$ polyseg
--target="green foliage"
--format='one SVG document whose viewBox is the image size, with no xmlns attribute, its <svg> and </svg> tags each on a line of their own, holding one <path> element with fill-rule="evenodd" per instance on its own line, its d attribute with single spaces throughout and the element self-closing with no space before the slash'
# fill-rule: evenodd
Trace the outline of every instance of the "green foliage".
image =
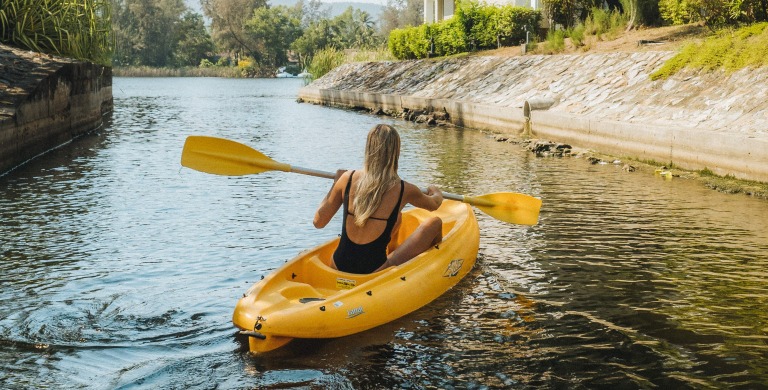
<svg viewBox="0 0 768 390">
<path fill-rule="evenodd" d="M 384 37 L 389 36 L 391 30 L 422 25 L 423 17 L 424 4 L 423 0 L 387 0 L 386 4 L 379 15 L 380 35 Z"/>
<path fill-rule="evenodd" d="M 703 21 L 713 29 L 744 24 L 768 21 L 768 3 L 764 0 L 659 0 L 659 8 L 661 16 L 667 23 L 676 24 L 684 24 L 694 22 Z"/>
<path fill-rule="evenodd" d="M 343 51 L 330 47 L 329 48 L 323 49 L 315 53 L 310 64 L 307 69 L 313 79 L 318 79 L 333 69 L 341 65 L 345 62 L 345 56 Z"/>
<path fill-rule="evenodd" d="M 675 56 L 669 60 L 658 70 L 651 75 L 652 81 L 667 78 L 683 69 L 688 69 L 708 71 L 723 69 L 730 72 L 749 67 L 754 68 L 768 66 L 768 23 L 761 23 L 735 30 L 726 29 L 698 44 L 692 43 L 687 45 Z"/>
<path fill-rule="evenodd" d="M 112 37 L 110 32 L 111 12 L 108 0 L 78 0 L 64 1 L 42 0 L 5 0 L 0 3 L 0 41 L 40 52 L 51 53 L 106 65 L 110 64 L 113 47 Z"/>
<path fill-rule="evenodd" d="M 566 32 L 562 30 L 550 30 L 548 32 L 544 47 L 544 52 L 549 54 L 561 52 L 565 49 L 565 38 Z"/>
<path fill-rule="evenodd" d="M 576 47 L 580 47 L 585 44 L 586 28 L 585 24 L 580 23 L 573 28 L 568 31 L 567 34 L 570 38 L 572 44 Z"/>
<path fill-rule="evenodd" d="M 162 67 L 174 65 L 174 54 L 180 54 L 183 62 L 190 64 L 196 64 L 200 59 L 183 58 L 188 55 L 192 52 L 175 52 L 181 37 L 180 30 L 185 28 L 187 32 L 194 28 L 205 28 L 191 18 L 184 22 L 183 16 L 187 10 L 182 0 L 167 0 L 158 2 L 153 0 L 112 0 L 113 20 L 112 27 L 115 38 L 115 51 L 113 59 L 114 64 L 118 66 L 139 65 Z M 197 36 L 206 36 L 204 30 Z"/>
<path fill-rule="evenodd" d="M 618 10 L 610 11 L 600 8 L 592 8 L 589 15 L 586 19 L 584 24 L 585 34 L 599 37 L 604 34 L 615 35 L 624 30 L 627 25 L 627 15 L 619 12 Z"/>
<path fill-rule="evenodd" d="M 506 5 L 499 8 L 498 12 L 494 15 L 496 22 L 496 27 L 500 42 L 502 46 L 513 46 L 525 41 L 527 31 L 529 36 L 529 42 L 536 34 L 536 30 L 540 23 L 542 17 L 540 12 L 535 10 L 517 6 Z"/>
<path fill-rule="evenodd" d="M 254 10 L 253 17 L 245 22 L 245 33 L 251 41 L 256 42 L 261 49 L 260 54 L 260 63 L 268 66 L 277 67 L 287 62 L 287 51 L 292 43 L 300 36 L 301 32 L 300 26 L 301 22 L 301 15 L 294 9 L 283 6 L 275 7 L 261 7 Z"/>
<path fill-rule="evenodd" d="M 445 21 L 431 25 L 432 37 L 434 44 L 433 56 L 445 56 L 452 55 L 464 52 L 468 49 L 467 39 L 465 31 L 460 21 L 456 18 L 452 18 Z"/>
<path fill-rule="evenodd" d="M 699 2 L 698 0 L 659 0 L 659 6 L 661 17 L 666 21 L 672 24 L 678 25 L 692 23 L 698 21 L 700 17 L 698 10 L 700 9 Z"/>
<path fill-rule="evenodd" d="M 526 38 L 526 31 L 535 32 L 542 17 L 539 12 L 522 7 L 507 6 L 499 7 L 479 3 L 473 0 L 467 0 L 459 3 L 454 17 L 437 23 L 395 30 L 390 31 L 388 46 L 392 55 L 399 59 L 407 59 L 424 58 L 428 56 L 443 56 L 456 54 L 469 50 L 487 49 L 496 48 L 500 45 L 517 45 Z"/>
<path fill-rule="evenodd" d="M 173 65 L 177 67 L 189 66 L 193 66 L 208 58 L 213 53 L 214 49 L 213 41 L 205 28 L 202 15 L 190 12 L 187 12 L 179 22 L 175 32 L 175 48 L 173 52 Z"/>
<path fill-rule="evenodd" d="M 301 56 L 303 65 L 309 64 L 316 52 L 327 48 L 344 49 L 367 49 L 379 46 L 381 42 L 380 38 L 375 33 L 375 27 L 372 17 L 366 12 L 349 7 L 345 12 L 332 19 L 320 19 L 310 22 L 301 35 L 289 47 Z"/>
</svg>

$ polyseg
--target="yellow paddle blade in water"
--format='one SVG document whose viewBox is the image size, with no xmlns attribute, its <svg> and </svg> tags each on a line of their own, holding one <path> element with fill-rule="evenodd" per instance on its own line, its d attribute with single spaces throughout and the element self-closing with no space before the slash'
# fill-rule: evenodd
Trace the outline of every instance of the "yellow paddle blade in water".
<svg viewBox="0 0 768 390">
<path fill-rule="evenodd" d="M 204 136 L 189 136 L 184 145 L 181 160 L 183 166 L 207 173 L 232 176 L 255 174 L 275 170 L 291 172 L 290 165 L 277 162 L 258 151 L 246 145 L 233 141 L 221 138 Z"/>
<path fill-rule="evenodd" d="M 474 197 L 468 196 L 464 196 L 464 202 L 471 204 L 492 217 L 505 222 L 524 225 L 537 225 L 542 200 L 525 194 L 505 192 L 487 194 Z"/>
</svg>

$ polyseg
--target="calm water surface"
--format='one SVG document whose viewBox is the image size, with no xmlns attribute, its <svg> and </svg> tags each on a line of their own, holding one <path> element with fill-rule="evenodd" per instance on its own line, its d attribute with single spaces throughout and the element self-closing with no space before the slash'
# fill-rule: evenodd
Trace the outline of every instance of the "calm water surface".
<svg viewBox="0 0 768 390">
<path fill-rule="evenodd" d="M 591 165 L 582 159 L 537 158 L 515 145 L 497 143 L 480 131 L 424 127 L 391 119 L 294 102 L 300 80 L 156 79 L 114 79 L 115 113 L 107 126 L 0 178 L 0 388 L 9 388 L 553 388 L 768 388 L 768 202 L 740 196 L 726 196 L 683 180 L 665 181 L 646 174 L 628 173 L 613 165 Z M 504 224 L 478 212 L 481 229 L 481 255 L 476 269 L 457 287 L 427 307 L 397 321 L 362 334 L 334 340 L 297 341 L 271 355 L 253 356 L 243 350 L 230 323 L 236 299 L 254 282 L 302 250 L 333 237 L 341 227 L 337 218 L 324 230 L 314 230 L 310 219 L 330 183 L 322 179 L 282 173 L 240 177 L 215 176 L 180 168 L 179 159 L 185 136 L 196 134 L 220 136 L 247 143 L 279 161 L 324 170 L 360 167 L 366 131 L 379 121 L 396 125 L 403 139 L 402 177 L 420 184 L 435 183 L 452 192 L 470 194 L 517 190 L 544 199 L 539 225 L 529 228 Z"/>
</svg>

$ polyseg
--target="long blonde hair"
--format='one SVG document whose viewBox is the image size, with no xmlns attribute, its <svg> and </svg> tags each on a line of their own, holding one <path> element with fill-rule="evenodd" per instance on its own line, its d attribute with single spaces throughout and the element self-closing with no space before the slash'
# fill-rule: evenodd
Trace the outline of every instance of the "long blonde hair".
<svg viewBox="0 0 768 390">
<path fill-rule="evenodd" d="M 384 195 L 399 179 L 397 172 L 400 149 L 400 136 L 394 128 L 385 124 L 379 124 L 372 128 L 368 134 L 365 151 L 364 168 L 365 173 L 357 185 L 354 202 L 355 214 L 355 224 L 363 227 L 368 219 L 380 206 Z"/>
</svg>

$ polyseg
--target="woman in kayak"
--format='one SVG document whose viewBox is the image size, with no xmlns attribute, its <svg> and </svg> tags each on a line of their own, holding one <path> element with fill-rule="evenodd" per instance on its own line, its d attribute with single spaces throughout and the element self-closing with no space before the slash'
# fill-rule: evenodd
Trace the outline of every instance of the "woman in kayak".
<svg viewBox="0 0 768 390">
<path fill-rule="evenodd" d="M 389 125 L 378 124 L 369 131 L 366 144 L 363 170 L 338 171 L 333 185 L 321 203 L 314 218 L 314 227 L 319 228 L 325 227 L 342 205 L 344 214 L 340 242 L 333 256 L 333 267 L 344 272 L 366 274 L 404 263 L 442 241 L 442 221 L 437 217 L 428 218 L 399 246 L 390 245 L 391 238 L 396 236 L 401 220 L 401 211 L 407 203 L 431 211 L 435 210 L 441 205 L 443 198 L 441 191 L 434 186 L 429 186 L 426 195 L 416 186 L 400 179 L 397 173 L 400 150 L 400 138 L 396 130 Z"/>
</svg>

